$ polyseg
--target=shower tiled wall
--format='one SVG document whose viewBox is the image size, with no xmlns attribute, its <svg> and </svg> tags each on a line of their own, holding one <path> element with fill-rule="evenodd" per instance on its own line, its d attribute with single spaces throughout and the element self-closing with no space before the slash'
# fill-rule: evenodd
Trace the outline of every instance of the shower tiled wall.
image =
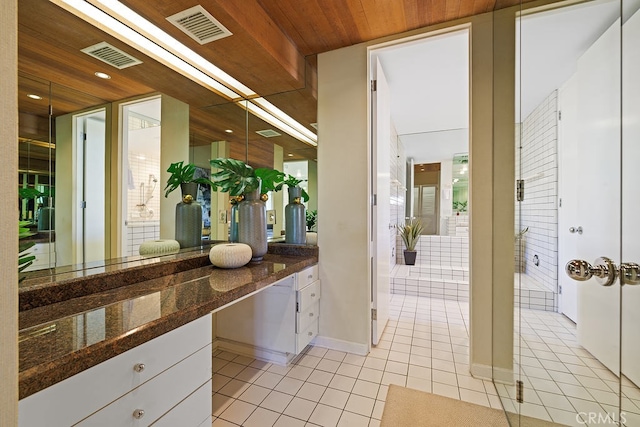
<svg viewBox="0 0 640 427">
<path fill-rule="evenodd" d="M 138 255 L 138 250 L 141 243 L 147 240 L 156 240 L 160 238 L 160 228 L 159 224 L 160 214 L 160 201 L 163 184 L 159 181 L 160 173 L 160 159 L 151 157 L 147 154 L 129 152 L 129 170 L 127 186 L 127 231 L 126 256 Z M 153 196 L 146 202 L 146 210 L 137 205 L 144 203 L 149 195 Z M 158 180 L 154 185 L 152 175 Z"/>
<path fill-rule="evenodd" d="M 517 129 L 522 129 L 517 134 L 516 142 L 522 137 L 521 158 L 516 157 L 516 176 L 525 180 L 525 200 L 516 204 L 516 221 L 520 213 L 521 223 L 518 230 L 529 226 L 529 230 L 525 237 L 525 273 L 548 290 L 555 292 L 557 288 L 558 267 L 557 263 L 558 255 L 557 223 L 558 219 L 557 203 L 558 191 L 557 122 L 557 91 L 554 90 L 524 121 Z"/>
<path fill-rule="evenodd" d="M 160 235 L 160 221 L 128 221 L 127 230 L 126 256 L 132 256 L 139 255 L 139 248 L 141 243 L 150 240 L 158 240 Z"/>
<path fill-rule="evenodd" d="M 449 266 L 464 267 L 468 269 L 469 261 L 469 248 L 468 237 L 461 237 L 430 235 L 424 235 L 420 237 L 416 250 L 417 252 L 416 264 L 424 267 L 431 266 Z M 400 237 L 398 235 L 397 246 L 398 247 L 397 260 L 397 264 L 404 264 L 403 251 L 405 247 Z"/>
<path fill-rule="evenodd" d="M 160 174 L 160 158 L 151 158 L 141 153 L 129 152 L 128 164 L 130 172 L 127 184 L 128 211 L 127 220 L 131 221 L 146 220 L 158 221 L 160 212 L 160 203 L 161 191 L 164 186 L 159 180 Z M 153 211 L 153 217 L 144 219 L 137 205 L 144 203 L 147 194 L 154 185 L 151 176 L 152 174 L 157 180 L 152 196 L 147 203 L 147 208 Z"/>
</svg>

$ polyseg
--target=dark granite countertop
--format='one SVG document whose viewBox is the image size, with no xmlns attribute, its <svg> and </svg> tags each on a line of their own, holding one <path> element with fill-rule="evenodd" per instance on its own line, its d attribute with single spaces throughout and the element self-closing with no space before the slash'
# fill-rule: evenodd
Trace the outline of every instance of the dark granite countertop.
<svg viewBox="0 0 640 427">
<path fill-rule="evenodd" d="M 172 257 L 162 257 L 143 265 L 125 265 L 83 277 L 79 273 L 65 279 L 58 278 L 47 286 L 43 282 L 28 288 L 20 294 L 19 333 L 19 395 L 21 399 L 205 315 L 257 290 L 264 288 L 283 278 L 318 262 L 318 247 L 304 247 L 282 244 L 270 244 L 269 252 L 261 263 L 230 270 L 216 268 L 208 262 L 208 248 Z"/>
</svg>

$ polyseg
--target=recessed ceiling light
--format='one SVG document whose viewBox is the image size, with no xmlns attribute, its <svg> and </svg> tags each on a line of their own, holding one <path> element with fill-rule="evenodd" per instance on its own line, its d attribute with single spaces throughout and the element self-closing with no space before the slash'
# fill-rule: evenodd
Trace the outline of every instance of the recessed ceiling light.
<svg viewBox="0 0 640 427">
<path fill-rule="evenodd" d="M 40 96 L 35 94 L 28 94 L 27 97 L 28 97 L 35 100 L 39 100 L 44 99 Z"/>
<path fill-rule="evenodd" d="M 95 72 L 94 75 L 102 79 L 111 79 L 111 76 L 105 73 L 101 72 Z"/>
<path fill-rule="evenodd" d="M 226 129 L 225 132 L 228 133 L 233 133 L 233 130 L 229 129 Z"/>
<path fill-rule="evenodd" d="M 293 154 L 289 153 L 290 154 L 286 154 L 288 155 L 286 156 L 293 157 Z"/>
</svg>

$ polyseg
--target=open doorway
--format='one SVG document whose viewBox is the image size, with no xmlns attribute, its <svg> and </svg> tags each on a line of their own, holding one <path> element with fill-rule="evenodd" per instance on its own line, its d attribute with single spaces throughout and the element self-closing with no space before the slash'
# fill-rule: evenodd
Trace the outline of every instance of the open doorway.
<svg viewBox="0 0 640 427">
<path fill-rule="evenodd" d="M 372 99 L 373 160 L 372 195 L 375 200 L 372 237 L 374 250 L 372 265 L 372 307 L 378 319 L 372 320 L 372 344 L 376 344 L 382 334 L 386 320 L 380 307 L 396 295 L 460 301 L 468 307 L 469 289 L 468 195 L 469 157 L 469 30 L 465 28 L 374 48 L 370 51 L 373 86 Z M 405 247 L 398 228 L 417 219 L 424 227 L 416 245 L 417 257 L 414 265 L 408 265 L 404 257 Z M 379 92 L 387 90 L 383 97 Z"/>
</svg>

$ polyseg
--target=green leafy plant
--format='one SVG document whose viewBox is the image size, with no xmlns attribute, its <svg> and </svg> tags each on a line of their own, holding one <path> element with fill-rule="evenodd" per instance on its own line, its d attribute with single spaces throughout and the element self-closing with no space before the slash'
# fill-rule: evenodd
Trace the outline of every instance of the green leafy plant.
<svg viewBox="0 0 640 427">
<path fill-rule="evenodd" d="M 307 180 L 301 180 L 291 175 L 287 174 L 286 178 L 283 183 L 284 184 L 291 188 L 296 187 L 298 187 L 300 183 L 301 183 Z M 302 197 L 305 202 L 308 202 L 309 198 L 309 196 L 307 192 L 302 188 L 301 189 L 301 193 Z"/>
<path fill-rule="evenodd" d="M 228 192 L 232 196 L 240 196 L 243 194 L 254 191 L 258 188 L 261 182 L 261 193 L 266 193 L 269 191 L 277 191 L 281 189 L 285 179 L 285 174 L 274 169 L 266 168 L 261 168 L 255 169 L 239 160 L 224 158 L 218 158 L 210 161 L 211 166 L 220 169 L 211 175 L 215 186 L 213 189 L 223 192 Z"/>
<path fill-rule="evenodd" d="M 36 244 L 33 242 L 28 242 L 26 243 L 19 243 L 18 273 L 20 273 L 32 264 L 36 257 L 25 252 Z M 19 236 L 19 240 L 28 237 L 32 236 L 36 233 L 31 232 L 26 226 L 31 223 L 28 221 L 20 221 L 18 226 Z M 19 282 L 22 282 L 26 276 L 19 276 Z"/>
<path fill-rule="evenodd" d="M 317 210 L 307 210 L 306 213 L 306 221 L 307 231 L 313 231 L 313 230 L 317 223 Z"/>
<path fill-rule="evenodd" d="M 196 178 L 194 177 L 196 169 L 196 166 L 190 163 L 185 165 L 183 161 L 180 162 L 172 163 L 166 171 L 172 174 L 167 181 L 167 184 L 165 188 L 165 197 L 168 197 L 169 194 L 176 189 L 183 183 L 196 183 L 206 185 L 210 185 L 214 191 L 216 187 L 212 181 L 204 177 Z"/>
<path fill-rule="evenodd" d="M 466 212 L 468 202 L 466 201 L 454 201 L 453 203 L 453 207 L 455 211 L 460 212 Z"/>
<path fill-rule="evenodd" d="M 413 219 L 407 224 L 399 224 L 398 228 L 403 241 L 408 251 L 414 251 L 415 247 L 424 228 L 422 222 L 418 219 Z"/>
</svg>

